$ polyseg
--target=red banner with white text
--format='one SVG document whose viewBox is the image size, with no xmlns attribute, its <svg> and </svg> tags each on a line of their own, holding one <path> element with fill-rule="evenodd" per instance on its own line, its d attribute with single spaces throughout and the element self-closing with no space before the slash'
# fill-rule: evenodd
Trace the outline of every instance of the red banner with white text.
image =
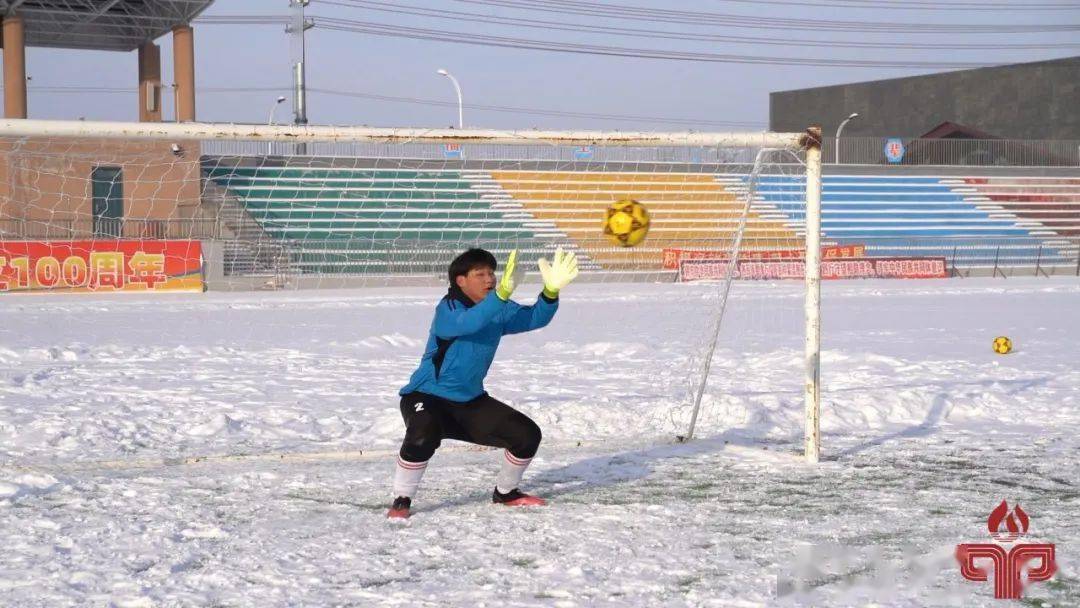
<svg viewBox="0 0 1080 608">
<path fill-rule="evenodd" d="M 96 292 L 133 291 L 203 291 L 202 253 L 200 241 L 149 240 L 145 241 L 0 241 L 0 292 L 29 291 L 65 291 Z"/>
<path fill-rule="evenodd" d="M 671 270 L 679 268 L 680 264 L 683 260 L 727 260 L 729 255 L 727 251 L 666 248 L 662 252 L 662 268 Z M 805 257 L 805 249 L 791 249 L 761 250 L 744 250 L 739 253 L 739 260 L 752 260 L 801 259 Z M 865 256 L 865 244 L 840 245 L 824 246 L 821 250 L 823 259 L 842 258 L 860 258 Z"/>
<path fill-rule="evenodd" d="M 821 264 L 821 279 L 880 278 L 907 278 L 911 279 L 944 278 L 948 276 L 945 257 L 899 257 L 895 258 L 844 258 L 822 259 Z M 805 275 L 805 261 L 800 259 L 778 260 L 745 260 L 739 259 L 735 278 L 764 280 L 803 279 Z M 728 270 L 728 262 L 720 260 L 683 260 L 680 264 L 680 281 L 707 280 L 718 280 L 726 278 Z"/>
</svg>

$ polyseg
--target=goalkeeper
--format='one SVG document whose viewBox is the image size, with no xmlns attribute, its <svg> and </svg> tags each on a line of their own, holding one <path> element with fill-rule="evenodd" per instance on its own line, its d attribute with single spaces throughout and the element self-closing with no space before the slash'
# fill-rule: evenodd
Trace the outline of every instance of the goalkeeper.
<svg viewBox="0 0 1080 608">
<path fill-rule="evenodd" d="M 559 291 L 578 276 L 577 262 L 574 253 L 557 250 L 552 261 L 538 260 L 544 286 L 535 304 L 527 307 L 509 299 L 524 272 L 516 263 L 517 251 L 511 251 L 501 278 L 496 282 L 497 261 L 491 253 L 482 249 L 470 249 L 453 260 L 449 267 L 449 289 L 436 308 L 427 344 L 419 366 L 401 392 L 400 408 L 406 427 L 393 481 L 394 501 L 387 517 L 406 518 L 427 464 L 443 439 L 452 439 L 505 449 L 492 498 L 494 503 L 512 506 L 543 505 L 546 501 L 519 491 L 518 486 L 541 441 L 541 430 L 530 418 L 494 398 L 484 390 L 483 383 L 502 336 L 539 329 L 549 324 L 558 307 Z"/>
</svg>

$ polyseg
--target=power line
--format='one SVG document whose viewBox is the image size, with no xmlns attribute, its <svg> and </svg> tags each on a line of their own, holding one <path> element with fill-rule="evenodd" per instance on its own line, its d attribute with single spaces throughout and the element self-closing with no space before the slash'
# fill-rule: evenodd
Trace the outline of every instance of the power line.
<svg viewBox="0 0 1080 608">
<path fill-rule="evenodd" d="M 841 0 L 833 2 L 802 2 L 791 0 L 723 0 L 730 3 L 774 5 L 803 6 L 876 10 L 886 9 L 891 10 L 946 11 L 969 11 L 973 12 L 984 11 L 1047 11 L 1080 10 L 1080 6 L 1074 3 L 1046 3 L 1022 4 L 1003 2 L 945 2 L 910 0 L 903 2 L 891 0 Z"/>
<path fill-rule="evenodd" d="M 933 50 L 996 50 L 1000 49 L 1019 50 L 1080 48 L 1080 43 L 1061 43 L 1017 44 L 997 43 L 963 44 L 845 41 L 780 38 L 751 37 L 666 31 L 662 30 L 589 25 L 542 20 L 502 17 L 467 12 L 435 9 L 369 0 L 352 0 L 347 4 L 325 0 L 322 4 L 332 4 L 398 14 L 403 14 L 477 23 L 487 23 L 520 27 L 638 37 L 644 36 L 663 39 L 777 46 L 840 48 L 853 48 Z"/>
<path fill-rule="evenodd" d="M 821 67 L 914 68 L 930 69 L 953 68 L 957 69 L 987 67 L 1000 63 L 949 61 L 874 60 L 785 57 L 660 50 L 550 41 L 478 34 L 449 30 L 407 27 L 390 24 L 329 18 L 322 18 L 318 20 L 320 29 L 325 30 L 473 45 L 546 51 L 588 55 L 655 59 L 679 61 L 768 65 L 787 65 Z"/>
<path fill-rule="evenodd" d="M 80 86 L 32 86 L 27 88 L 28 92 L 71 93 L 131 93 L 139 90 L 134 87 Z M 229 92 L 276 92 L 286 90 L 290 87 L 202 87 L 197 89 L 197 92 L 208 92 L 212 93 Z"/>
<path fill-rule="evenodd" d="M 522 113 L 545 116 L 583 118 L 606 120 L 643 121 L 672 124 L 735 127 L 760 127 L 766 124 L 762 122 L 732 121 L 720 121 L 709 119 L 674 118 L 637 115 L 607 114 L 543 109 L 467 103 L 463 105 L 470 109 L 504 112 Z M 329 89 L 313 88 L 309 90 L 334 95 L 374 99 L 385 101 L 413 103 L 446 107 L 457 107 L 457 103 L 408 97 L 400 97 L 341 91 Z"/>
<path fill-rule="evenodd" d="M 553 117 L 582 118 L 611 121 L 634 121 L 689 126 L 730 127 L 752 128 L 765 127 L 765 122 L 745 121 L 726 121 L 710 119 L 661 117 L 641 115 L 611 114 L 556 110 L 537 108 L 466 103 L 465 107 L 474 110 L 535 115 Z M 452 102 L 412 97 L 383 95 L 363 92 L 309 87 L 308 92 L 397 103 L 406 103 L 445 107 L 457 107 L 456 102 Z M 77 86 L 38 86 L 29 88 L 29 92 L 42 93 L 81 94 L 85 93 L 130 94 L 135 93 L 138 89 L 130 87 Z M 288 92 L 289 86 L 280 87 L 202 87 L 197 89 L 198 94 L 269 92 Z"/>
<path fill-rule="evenodd" d="M 202 15 L 193 21 L 197 24 L 235 24 L 258 25 L 275 25 L 291 23 L 291 18 L 283 16 L 232 15 Z"/>
<path fill-rule="evenodd" d="M 831 20 L 800 18 L 761 17 L 709 12 L 650 8 L 618 4 L 606 4 L 581 0 L 454 0 L 461 3 L 536 11 L 626 20 L 642 20 L 695 25 L 717 25 L 739 28 L 779 30 L 799 30 L 868 33 L 966 34 L 1039 33 L 1080 30 L 1080 24 L 1072 23 L 1025 24 L 957 24 Z M 331 0 L 324 0 L 324 4 L 342 4 Z"/>
</svg>

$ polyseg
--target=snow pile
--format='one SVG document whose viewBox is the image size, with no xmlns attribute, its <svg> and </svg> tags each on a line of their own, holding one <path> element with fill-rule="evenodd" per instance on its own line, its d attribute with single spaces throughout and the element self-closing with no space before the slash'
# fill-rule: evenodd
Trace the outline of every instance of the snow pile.
<svg viewBox="0 0 1080 608">
<path fill-rule="evenodd" d="M 526 479 L 527 487 L 551 499 L 550 508 L 527 512 L 500 510 L 488 504 L 499 455 L 485 450 L 443 450 L 432 461 L 417 501 L 417 514 L 403 527 L 384 519 L 393 455 L 403 432 L 396 394 L 417 362 L 440 290 L 415 288 L 293 293 L 6 297 L 0 301 L 0 526 L 6 534 L 0 589 L 10 605 L 389 605 L 548 605 L 715 606 L 800 604 L 795 596 L 778 597 L 778 577 L 798 564 L 807 547 L 830 546 L 886 564 L 898 581 L 884 590 L 867 583 L 864 563 L 809 581 L 809 605 L 941 605 L 995 606 L 991 586 L 963 580 L 947 557 L 958 542 L 986 542 L 986 516 L 1003 499 L 1023 506 L 1033 519 L 1032 540 L 1058 543 L 1058 578 L 1025 591 L 1054 605 L 1080 605 L 1080 577 L 1066 548 L 1080 544 L 1080 475 L 1075 464 L 1080 448 L 1079 282 L 1075 278 L 835 282 L 823 285 L 822 422 L 825 461 L 813 467 L 802 463 L 803 377 L 801 284 L 742 283 L 735 286 L 703 402 L 698 441 L 673 446 L 672 437 L 686 430 L 696 367 L 709 336 L 715 285 L 574 285 L 550 328 L 505 340 L 489 376 L 488 390 L 538 420 L 546 439 Z M 1012 336 L 1017 351 L 1004 357 L 990 351 L 994 335 Z"/>
</svg>

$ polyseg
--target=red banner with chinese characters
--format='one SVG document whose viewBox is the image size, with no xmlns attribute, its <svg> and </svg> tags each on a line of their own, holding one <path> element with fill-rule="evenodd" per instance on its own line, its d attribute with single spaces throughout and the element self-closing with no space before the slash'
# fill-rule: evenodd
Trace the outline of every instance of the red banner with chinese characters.
<svg viewBox="0 0 1080 608">
<path fill-rule="evenodd" d="M 103 292 L 126 291 L 203 291 L 202 257 L 200 241 L 149 240 L 145 241 L 0 241 L 0 292 L 19 291 L 74 291 Z"/>
<path fill-rule="evenodd" d="M 670 248 L 665 248 L 662 252 L 662 268 L 667 269 L 678 269 L 682 260 L 727 260 L 730 252 L 710 250 L 693 250 Z M 805 249 L 778 249 L 776 250 L 752 250 L 740 251 L 739 260 L 760 260 L 801 259 L 805 258 Z M 851 244 L 839 246 L 826 246 L 821 249 L 823 259 L 842 258 L 860 258 L 865 256 L 865 244 Z"/>
<path fill-rule="evenodd" d="M 822 259 L 821 264 L 821 279 L 877 278 L 944 278 L 948 276 L 944 257 L 913 257 L 909 258 L 844 258 Z M 774 280 L 783 279 L 804 279 L 805 263 L 802 259 L 775 260 L 739 260 L 736 277 L 742 279 Z M 717 260 L 684 260 L 680 266 L 680 281 L 725 279 L 728 269 L 728 262 Z"/>
</svg>

